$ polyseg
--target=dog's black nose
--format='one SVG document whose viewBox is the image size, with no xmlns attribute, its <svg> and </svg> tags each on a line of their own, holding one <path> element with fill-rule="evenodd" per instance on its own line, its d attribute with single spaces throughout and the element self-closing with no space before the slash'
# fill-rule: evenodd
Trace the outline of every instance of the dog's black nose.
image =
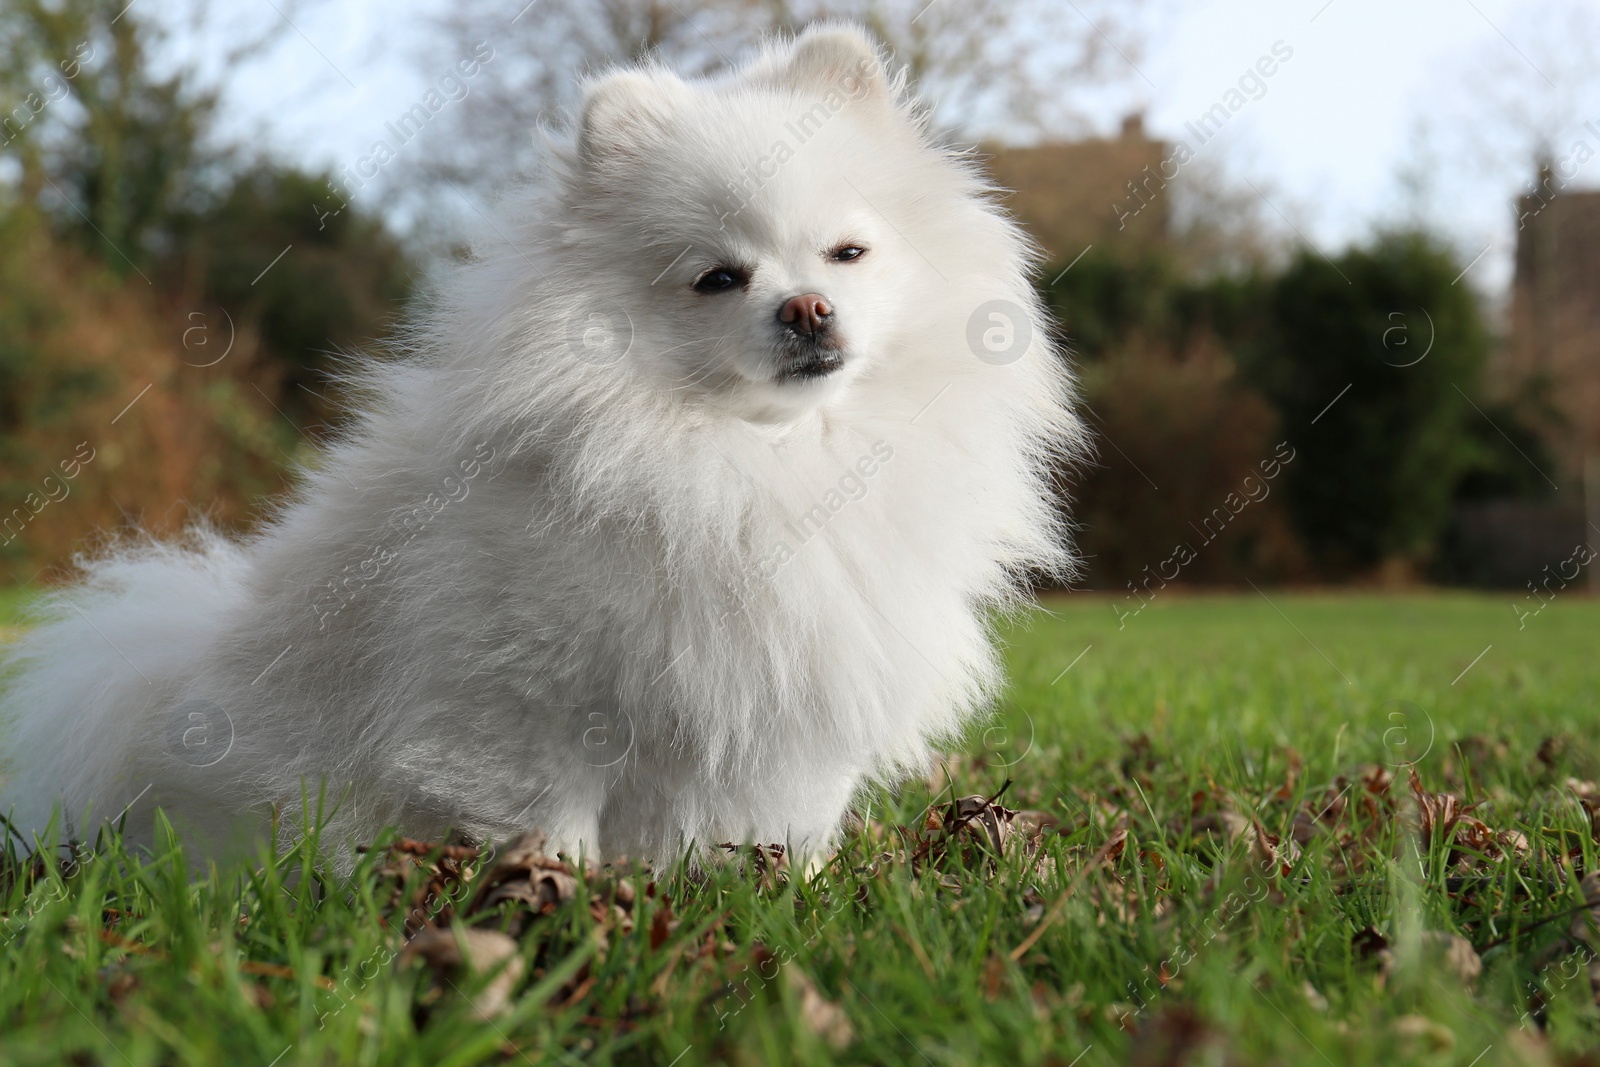
<svg viewBox="0 0 1600 1067">
<path fill-rule="evenodd" d="M 794 332 L 805 336 L 815 336 L 826 327 L 833 312 L 831 307 L 824 297 L 814 292 L 791 297 L 779 308 L 778 321 Z"/>
</svg>

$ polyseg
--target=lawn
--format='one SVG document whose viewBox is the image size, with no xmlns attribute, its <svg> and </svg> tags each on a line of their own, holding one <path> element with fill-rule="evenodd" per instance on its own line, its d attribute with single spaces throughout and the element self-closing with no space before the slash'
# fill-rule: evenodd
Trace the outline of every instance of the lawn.
<svg viewBox="0 0 1600 1067">
<path fill-rule="evenodd" d="M 29 597 L 25 590 L 0 588 L 0 643 L 11 637 L 23 620 L 23 616 Z"/>
<path fill-rule="evenodd" d="M 1600 940 L 1584 901 L 1600 906 L 1594 813 L 1600 800 L 1600 604 L 1565 593 L 1537 615 L 1517 616 L 1511 595 L 1178 597 L 1167 591 L 1138 615 L 1121 617 L 1104 598 L 1062 597 L 1004 629 L 1014 678 L 994 725 L 978 729 L 931 780 L 871 800 L 832 863 L 809 880 L 748 849 L 709 873 L 571 870 L 528 849 L 441 852 L 408 844 L 369 851 L 352 879 L 326 875 L 313 849 L 194 880 L 176 850 L 130 858 L 109 835 L 77 859 L 0 866 L 0 1064 L 152 1064 L 801 1063 L 910 1064 L 1594 1063 L 1600 1027 L 1587 967 Z"/>
</svg>

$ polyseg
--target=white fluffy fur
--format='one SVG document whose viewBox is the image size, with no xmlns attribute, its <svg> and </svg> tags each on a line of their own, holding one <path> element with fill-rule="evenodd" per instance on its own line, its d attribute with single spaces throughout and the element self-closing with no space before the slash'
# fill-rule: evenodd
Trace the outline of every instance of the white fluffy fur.
<svg viewBox="0 0 1600 1067">
<path fill-rule="evenodd" d="M 591 83 L 574 137 L 549 134 L 553 176 L 444 282 L 402 360 L 367 365 L 368 410 L 267 527 L 241 544 L 199 531 L 183 546 L 128 546 L 87 565 L 86 582 L 55 597 L 45 620 L 10 651 L 2 811 L 34 833 L 56 816 L 80 833 L 130 803 L 129 828 L 146 836 L 157 804 L 208 854 L 257 837 L 274 806 L 295 822 L 304 790 L 340 803 L 330 827 L 346 843 L 393 824 L 412 836 L 498 838 L 539 826 L 564 850 L 668 860 L 692 842 L 755 840 L 824 847 L 859 788 L 925 766 L 934 745 L 983 707 L 1002 679 L 988 620 L 1015 600 L 1025 571 L 1068 566 L 1048 482 L 1051 458 L 1077 447 L 1066 373 L 1028 279 L 1034 253 L 974 166 L 929 137 L 923 114 L 857 31 L 832 26 L 773 46 L 739 73 L 690 84 L 655 66 L 614 73 Z M 779 380 L 775 312 L 789 295 L 825 293 L 847 344 L 845 368 L 820 380 Z M 969 317 L 992 299 L 1021 308 L 1033 341 L 1015 363 L 985 363 L 968 346 Z M 754 268 L 748 288 L 706 295 L 691 288 L 701 271 L 728 260 Z M 618 359 L 584 358 L 583 333 L 598 312 L 629 347 Z M 232 734 L 226 757 L 207 767 L 180 742 L 187 724 L 210 722 L 212 752 Z M 850 264 L 823 255 L 846 240 L 870 249 Z M 808 111 L 822 120 L 803 142 L 787 124 Z M 810 512 L 813 535 L 801 543 L 796 523 Z M 771 162 L 780 139 L 793 157 Z"/>
</svg>

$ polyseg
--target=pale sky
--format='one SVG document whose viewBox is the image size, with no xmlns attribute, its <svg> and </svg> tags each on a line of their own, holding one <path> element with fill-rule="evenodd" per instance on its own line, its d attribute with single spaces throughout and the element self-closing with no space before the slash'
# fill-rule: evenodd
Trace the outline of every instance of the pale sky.
<svg viewBox="0 0 1600 1067">
<path fill-rule="evenodd" d="M 1273 208 L 1330 255 L 1401 211 L 1399 173 L 1408 164 L 1422 179 L 1432 216 L 1469 259 L 1488 246 L 1468 280 L 1491 295 L 1507 281 L 1513 238 L 1511 173 L 1527 170 L 1514 158 L 1492 179 L 1462 146 L 1479 124 L 1470 85 L 1476 78 L 1576 90 L 1539 48 L 1537 26 L 1550 0 L 1157 0 L 1146 47 L 1123 85 L 1106 91 L 1104 128 L 1114 128 L 1124 108 L 1141 106 L 1154 136 L 1179 136 L 1279 42 L 1294 52 L 1266 82 L 1266 93 L 1241 109 L 1207 151 L 1267 194 Z M 227 100 L 235 130 L 309 164 L 347 164 L 364 153 L 400 104 L 417 98 L 430 78 L 417 61 L 431 0 L 330 0 L 301 16 L 270 58 L 237 73 Z M 1580 97 L 1571 128 L 1576 137 L 1586 117 L 1600 127 L 1600 97 Z M 1578 177 L 1578 184 L 1600 184 L 1600 162 Z M 1426 131 L 1429 151 L 1418 151 L 1418 131 Z"/>
</svg>

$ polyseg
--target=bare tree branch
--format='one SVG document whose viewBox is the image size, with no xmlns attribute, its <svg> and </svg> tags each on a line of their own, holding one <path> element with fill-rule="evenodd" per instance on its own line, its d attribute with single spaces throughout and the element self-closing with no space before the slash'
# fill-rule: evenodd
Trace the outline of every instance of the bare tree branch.
<svg viewBox="0 0 1600 1067">
<path fill-rule="evenodd" d="M 1600 15 L 1589 0 L 1545 0 L 1520 13 L 1515 22 L 1492 26 L 1493 32 L 1454 75 L 1461 87 L 1457 115 L 1433 118 L 1447 149 L 1464 157 L 1470 166 L 1500 183 L 1525 183 L 1534 176 L 1537 163 L 1560 157 L 1585 120 L 1596 117 L 1589 109 L 1600 103 Z M 1600 179 L 1598 171 L 1588 177 L 1590 183 Z"/>
<path fill-rule="evenodd" d="M 739 62 L 768 34 L 796 32 L 811 22 L 838 18 L 862 23 L 884 42 L 932 107 L 935 123 L 969 139 L 1021 140 L 1080 131 L 1086 124 L 1083 94 L 1135 76 L 1138 0 L 1079 0 L 1073 5 L 1047 0 L 703 0 L 543 0 L 529 8 L 524 0 L 465 0 L 439 19 L 422 59 L 425 71 L 443 70 L 479 42 L 489 42 L 496 55 L 472 85 L 473 96 L 444 127 L 448 132 L 412 163 L 427 182 L 485 194 L 534 169 L 538 153 L 530 134 L 540 123 L 569 117 L 577 101 L 579 78 L 610 66 L 654 57 L 692 75 L 711 73 Z"/>
</svg>

